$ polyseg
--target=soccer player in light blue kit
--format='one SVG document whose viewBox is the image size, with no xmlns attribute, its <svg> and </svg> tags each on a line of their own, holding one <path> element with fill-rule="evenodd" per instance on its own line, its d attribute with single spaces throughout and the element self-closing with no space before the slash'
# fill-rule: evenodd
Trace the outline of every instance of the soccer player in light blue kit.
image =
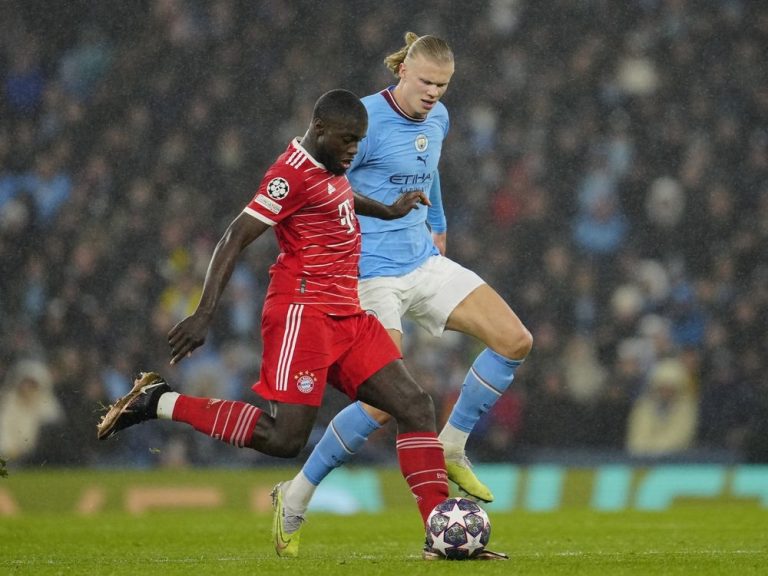
<svg viewBox="0 0 768 576">
<path fill-rule="evenodd" d="M 474 336 L 486 345 L 466 375 L 459 397 L 439 437 L 443 445 L 449 478 L 471 497 L 488 502 L 494 500 L 491 492 L 474 474 L 464 451 L 467 438 L 482 414 L 488 411 L 513 381 L 515 371 L 533 346 L 531 334 L 504 300 L 476 274 L 445 257 L 446 221 L 442 206 L 438 162 L 449 125 L 448 111 L 440 101 L 454 72 L 454 59 L 450 47 L 442 39 L 408 33 L 405 46 L 385 59 L 385 63 L 398 79 L 398 84 L 362 99 L 369 116 L 369 129 L 347 174 L 356 193 L 389 204 L 408 190 L 428 191 L 431 204 L 428 210 L 414 210 L 401 219 L 389 221 L 360 217 L 362 236 L 359 293 L 362 307 L 376 314 L 400 349 L 402 345 L 402 316 L 407 316 L 437 337 L 446 329 Z M 370 435 L 391 417 L 385 413 L 359 402 L 349 405 L 334 418 L 301 471 L 291 481 L 278 484 L 272 494 L 275 507 L 274 536 L 276 551 L 283 556 L 298 556 L 300 530 L 308 504 L 318 484 L 334 468 L 348 461 Z M 425 549 L 424 558 L 435 557 L 434 552 Z"/>
</svg>

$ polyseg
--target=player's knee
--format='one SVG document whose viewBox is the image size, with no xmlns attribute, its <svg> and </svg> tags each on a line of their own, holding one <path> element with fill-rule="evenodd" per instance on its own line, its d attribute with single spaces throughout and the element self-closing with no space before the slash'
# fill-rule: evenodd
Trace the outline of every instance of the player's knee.
<svg viewBox="0 0 768 576">
<path fill-rule="evenodd" d="M 531 351 L 533 344 L 533 336 L 525 326 L 521 325 L 516 329 L 511 331 L 504 338 L 497 349 L 495 351 L 505 357 L 516 360 L 520 360 L 526 357 Z"/>
<path fill-rule="evenodd" d="M 515 358 L 522 358 L 527 356 L 530 352 L 532 348 L 533 344 L 533 337 L 530 331 L 524 326 L 522 326 L 519 334 L 517 340 L 517 351 L 519 355 Z"/>
<path fill-rule="evenodd" d="M 300 454 L 305 445 L 305 441 L 302 438 L 289 437 L 285 438 L 281 438 L 280 442 L 275 447 L 272 453 L 273 456 L 284 458 L 295 458 Z"/>
<path fill-rule="evenodd" d="M 435 424 L 435 418 L 434 405 L 432 399 L 429 394 L 420 387 L 416 387 L 413 392 L 403 399 L 399 406 L 398 414 L 394 415 L 400 427 L 405 427 L 415 430 L 430 430 L 434 428 Z"/>
<path fill-rule="evenodd" d="M 308 435 L 304 435 L 302 431 L 293 429 L 287 430 L 281 430 L 274 428 L 259 437 L 254 436 L 250 446 L 259 451 L 268 455 L 280 458 L 294 458 L 298 456 L 308 441 Z"/>
</svg>

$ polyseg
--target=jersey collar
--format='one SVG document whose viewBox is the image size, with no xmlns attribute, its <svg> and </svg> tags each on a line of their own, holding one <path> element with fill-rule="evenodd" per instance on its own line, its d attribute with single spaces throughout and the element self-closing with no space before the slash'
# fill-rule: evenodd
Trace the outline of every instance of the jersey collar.
<svg viewBox="0 0 768 576">
<path fill-rule="evenodd" d="M 314 158 L 301 144 L 301 137 L 295 137 L 291 143 L 297 150 L 301 152 L 314 164 L 318 167 L 324 170 L 328 170 L 325 166 Z"/>
<path fill-rule="evenodd" d="M 422 123 L 426 120 L 426 116 L 423 118 L 418 118 L 408 115 L 397 103 L 392 92 L 395 87 L 396 86 L 392 85 L 381 91 L 380 93 L 395 112 L 402 117 L 410 121 Z"/>
</svg>

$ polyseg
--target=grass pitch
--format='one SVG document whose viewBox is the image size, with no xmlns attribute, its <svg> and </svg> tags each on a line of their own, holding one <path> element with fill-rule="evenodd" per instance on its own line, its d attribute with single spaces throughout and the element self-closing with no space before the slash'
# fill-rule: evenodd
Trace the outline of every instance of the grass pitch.
<svg viewBox="0 0 768 576">
<path fill-rule="evenodd" d="M 302 533 L 302 558 L 277 559 L 269 540 L 270 516 L 227 511 L 155 512 L 138 517 L 120 513 L 109 513 L 91 518 L 55 515 L 36 515 L 0 520 L 0 573 L 46 575 L 71 574 L 123 575 L 148 574 L 225 574 L 232 576 L 260 574 L 343 575 L 395 575 L 479 573 L 493 575 L 618 574 L 678 574 L 682 575 L 765 574 L 768 563 L 768 514 L 753 507 L 704 507 L 653 513 L 628 512 L 613 514 L 571 510 L 544 514 L 519 513 L 495 514 L 492 520 L 492 548 L 509 552 L 512 558 L 509 562 L 424 562 L 419 555 L 420 534 L 414 528 L 414 517 L 405 511 L 344 517 L 315 514 Z"/>
<path fill-rule="evenodd" d="M 492 513 L 491 548 L 510 553 L 509 562 L 424 562 L 419 555 L 423 539 L 413 504 L 388 506 L 386 513 L 339 516 L 316 513 L 311 516 L 302 533 L 302 556 L 297 559 L 277 559 L 270 542 L 271 515 L 245 506 L 227 506 L 205 510 L 156 510 L 132 515 L 115 505 L 95 515 L 77 514 L 68 504 L 60 509 L 32 505 L 66 492 L 67 485 L 82 482 L 82 477 L 49 475 L 44 483 L 42 477 L 16 477 L 20 489 L 12 492 L 25 511 L 0 518 L 0 574 L 131 576 L 138 574 L 187 575 L 244 575 L 265 574 L 373 576 L 439 574 L 538 575 L 657 575 L 743 575 L 768 573 L 768 512 L 752 502 L 684 502 L 665 512 L 640 512 L 600 513 L 581 508 L 567 508 L 551 513 L 522 512 Z"/>
</svg>

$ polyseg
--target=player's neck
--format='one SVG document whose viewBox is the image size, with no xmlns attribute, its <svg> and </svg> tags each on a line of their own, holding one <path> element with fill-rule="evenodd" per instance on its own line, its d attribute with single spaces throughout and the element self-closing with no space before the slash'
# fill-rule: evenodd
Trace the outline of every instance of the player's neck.
<svg viewBox="0 0 768 576">
<path fill-rule="evenodd" d="M 397 105 L 407 116 L 416 120 L 423 120 L 427 114 L 418 113 L 411 109 L 407 104 L 407 102 L 402 92 L 402 89 L 398 83 L 391 91 L 394 100 Z"/>
<path fill-rule="evenodd" d="M 298 142 L 303 149 L 311 156 L 317 160 L 316 139 L 314 134 L 309 131 L 307 131 L 304 136 L 298 138 Z"/>
</svg>

